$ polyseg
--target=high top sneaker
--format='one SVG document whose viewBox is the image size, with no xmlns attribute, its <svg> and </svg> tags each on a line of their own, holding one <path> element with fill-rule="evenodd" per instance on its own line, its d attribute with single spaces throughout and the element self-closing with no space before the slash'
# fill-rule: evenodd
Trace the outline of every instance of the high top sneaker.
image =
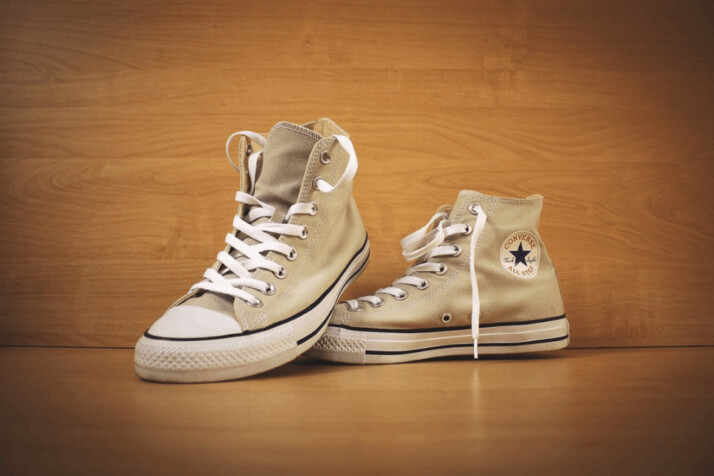
<svg viewBox="0 0 714 476">
<path fill-rule="evenodd" d="M 567 347 L 569 340 L 569 328 L 554 267 L 538 232 L 538 225 L 544 197 L 536 195 L 523 199 L 500 198 L 462 190 L 454 206 L 442 206 L 426 225 L 402 240 L 403 255 L 408 261 L 416 260 L 404 275 L 389 287 L 377 290 L 375 294 L 339 304 L 333 313 L 326 333 L 306 355 L 345 363 L 393 363 L 456 355 L 501 354 L 553 350 Z"/>
<path fill-rule="evenodd" d="M 225 146 L 230 161 L 230 141 L 238 136 L 240 190 L 236 195 L 239 210 L 233 221 L 233 231 L 226 236 L 226 248 L 218 254 L 217 262 L 203 274 L 203 280 L 195 284 L 156 321 L 137 342 L 135 350 L 135 370 L 141 378 L 159 381 L 184 382 L 216 381 L 239 378 L 263 372 L 290 361 L 313 345 L 325 330 L 329 316 L 341 293 L 365 268 L 369 254 L 368 238 L 352 194 L 352 183 L 357 170 L 357 157 L 347 134 L 328 118 L 299 126 L 285 122 L 277 123 L 267 136 L 243 130 L 230 136 Z"/>
</svg>

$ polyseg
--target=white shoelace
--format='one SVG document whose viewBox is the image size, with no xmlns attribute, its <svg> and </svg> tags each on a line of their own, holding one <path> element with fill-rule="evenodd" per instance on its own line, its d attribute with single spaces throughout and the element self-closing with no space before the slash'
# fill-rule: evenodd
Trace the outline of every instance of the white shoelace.
<svg viewBox="0 0 714 476">
<path fill-rule="evenodd" d="M 407 261 L 417 260 L 416 264 L 409 268 L 404 276 L 394 281 L 391 286 L 377 290 L 373 295 L 365 296 L 346 301 L 349 309 L 356 312 L 360 307 L 359 301 L 367 302 L 373 306 L 378 307 L 384 304 L 384 300 L 376 294 L 391 295 L 394 299 L 403 300 L 407 298 L 407 292 L 396 286 L 401 284 L 415 287 L 421 291 L 429 287 L 429 281 L 423 277 L 415 276 L 416 273 L 429 272 L 441 275 L 445 274 L 447 270 L 446 264 L 429 261 L 437 258 L 458 256 L 462 251 L 459 245 L 447 245 L 443 243 L 450 237 L 461 234 L 471 234 L 469 263 L 472 292 L 472 312 L 471 319 L 472 335 L 474 342 L 474 358 L 478 357 L 477 347 L 479 331 L 480 301 L 475 269 L 475 248 L 479 238 L 484 229 L 487 218 L 486 214 L 478 204 L 473 204 L 468 208 L 477 216 L 474 230 L 470 225 L 461 223 L 453 224 L 448 220 L 448 215 L 444 212 L 438 212 L 423 227 L 407 236 L 401 240 L 402 254 Z"/>
<path fill-rule="evenodd" d="M 272 284 L 253 277 L 253 272 L 258 269 L 270 270 L 278 279 L 284 279 L 288 273 L 283 266 L 265 257 L 268 252 L 272 251 L 286 257 L 291 261 L 297 258 L 297 251 L 288 244 L 278 241 L 281 235 L 307 238 L 307 230 L 305 226 L 287 223 L 293 215 L 316 215 L 318 206 L 315 202 L 294 204 L 288 210 L 282 223 L 271 222 L 276 208 L 252 196 L 258 163 L 262 155 L 262 151 L 250 152 L 248 160 L 248 173 L 250 181 L 251 193 L 237 191 L 235 200 L 247 206 L 249 210 L 243 218 L 236 214 L 233 220 L 233 226 L 237 232 L 227 234 L 225 242 L 236 252 L 232 254 L 225 251 L 218 252 L 217 259 L 222 265 L 222 273 L 208 267 L 203 276 L 204 280 L 193 285 L 190 291 L 203 290 L 236 297 L 255 307 L 260 307 L 263 302 L 247 290 L 253 290 L 268 295 L 274 294 L 277 288 Z M 315 181 L 315 186 L 320 192 L 329 193 L 342 185 L 353 180 L 358 166 L 354 148 L 347 136 L 334 135 L 338 142 L 350 155 L 345 171 L 335 186 L 318 177 Z M 236 136 L 244 136 L 262 147 L 267 141 L 262 135 L 249 131 L 240 131 L 230 135 L 226 143 L 226 151 L 229 161 L 235 167 L 230 154 L 230 143 Z M 256 244 L 249 244 L 236 236 L 241 234 L 252 239 Z M 253 223 L 264 218 L 269 219 L 257 224 Z M 234 276 L 226 277 L 229 272 Z"/>
</svg>

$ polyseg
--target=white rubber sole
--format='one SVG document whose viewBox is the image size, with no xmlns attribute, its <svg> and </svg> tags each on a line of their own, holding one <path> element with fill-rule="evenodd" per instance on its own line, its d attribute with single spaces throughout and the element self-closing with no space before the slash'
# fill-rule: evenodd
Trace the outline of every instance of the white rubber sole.
<svg viewBox="0 0 714 476">
<path fill-rule="evenodd" d="M 369 244 L 367 240 L 362 248 L 339 277 L 320 299 L 307 309 L 284 321 L 266 329 L 234 336 L 190 340 L 164 339 L 145 335 L 140 338 L 135 347 L 135 369 L 138 376 L 146 380 L 162 382 L 179 382 L 184 383 L 222 381 L 243 378 L 270 370 L 291 361 L 314 345 L 324 333 L 333 309 L 341 294 L 365 270 L 369 255 Z"/>
<path fill-rule="evenodd" d="M 473 339 L 470 327 L 409 330 L 370 329 L 336 325 L 329 325 L 322 338 L 305 354 L 311 357 L 344 363 L 367 364 L 399 363 L 448 356 L 469 355 L 473 356 Z M 566 347 L 569 343 L 569 324 L 565 315 L 550 318 L 518 323 L 488 324 L 480 326 L 478 345 L 478 355 L 495 354 L 509 354 L 558 350 Z"/>
</svg>

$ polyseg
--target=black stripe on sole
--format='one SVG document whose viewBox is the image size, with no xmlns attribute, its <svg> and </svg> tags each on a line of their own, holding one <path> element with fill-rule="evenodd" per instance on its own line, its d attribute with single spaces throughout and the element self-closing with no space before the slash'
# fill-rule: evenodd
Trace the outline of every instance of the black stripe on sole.
<svg viewBox="0 0 714 476">
<path fill-rule="evenodd" d="M 366 350 L 364 354 L 371 355 L 399 355 L 416 353 L 437 350 L 452 348 L 473 348 L 473 344 L 456 344 L 452 345 L 436 346 L 426 348 L 406 350 L 407 351 L 390 351 L 370 350 Z M 479 347 L 492 347 L 505 346 L 509 347 L 530 345 L 561 341 L 569 338 L 569 335 L 558 337 L 532 341 L 512 343 L 488 343 L 478 344 Z"/>
<path fill-rule="evenodd" d="M 562 315 L 534 320 L 517 322 L 494 323 L 480 324 L 478 328 L 488 328 L 508 326 L 527 325 L 532 324 L 543 323 L 557 320 L 566 318 L 566 314 L 562 314 Z"/>
<path fill-rule="evenodd" d="M 302 338 L 297 341 L 297 346 L 307 341 L 313 337 L 328 323 L 330 318 L 332 314 L 332 309 L 323 321 L 316 329 L 306 336 Z M 369 258 L 369 252 L 367 258 L 362 265 L 345 283 L 339 293 L 338 298 L 344 291 L 347 286 L 357 277 L 363 272 L 367 265 Z"/>
<path fill-rule="evenodd" d="M 321 296 L 309 306 L 295 314 L 281 321 L 272 324 L 264 328 L 256 330 L 247 330 L 241 333 L 237 333 L 225 335 L 204 337 L 188 338 L 165 337 L 152 335 L 147 330 L 144 334 L 145 337 L 156 340 L 175 341 L 203 341 L 223 339 L 260 333 L 287 323 L 300 317 L 315 308 L 333 289 L 342 278 L 348 269 L 365 249 L 369 242 L 367 235 L 362 247 L 356 252 L 335 281 L 333 282 Z M 370 255 L 368 252 L 365 263 L 368 261 Z"/>
<path fill-rule="evenodd" d="M 297 343 L 298 346 L 307 341 L 319 333 L 320 330 L 326 325 L 329 320 L 331 313 L 330 313 L 316 329 L 312 331 L 306 336 L 298 340 Z"/>
<path fill-rule="evenodd" d="M 352 326 L 341 324 L 330 324 L 330 327 L 342 328 L 349 330 L 365 332 L 403 333 L 417 333 L 442 332 L 471 329 L 471 326 L 461 326 L 419 329 L 399 329 L 377 328 L 368 328 Z M 535 324 L 554 321 L 566 318 L 565 313 L 563 315 L 527 321 L 483 324 L 479 325 L 479 328 L 489 328 L 511 326 Z"/>
<path fill-rule="evenodd" d="M 364 354 L 371 355 L 398 355 L 409 354 L 428 351 L 445 349 L 452 348 L 473 348 L 473 344 L 456 344 L 452 345 L 447 345 L 431 347 L 419 349 L 415 349 L 403 351 L 390 351 L 370 350 L 366 350 Z"/>
</svg>

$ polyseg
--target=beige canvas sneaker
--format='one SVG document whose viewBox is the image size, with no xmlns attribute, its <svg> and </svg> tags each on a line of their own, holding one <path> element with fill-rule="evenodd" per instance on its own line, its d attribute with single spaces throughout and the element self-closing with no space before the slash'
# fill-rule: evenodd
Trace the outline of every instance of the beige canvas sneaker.
<svg viewBox="0 0 714 476">
<path fill-rule="evenodd" d="M 149 380 L 173 382 L 196 382 L 235 379 L 263 372 L 290 361 L 312 346 L 324 332 L 331 312 L 341 293 L 363 271 L 369 256 L 368 238 L 352 194 L 352 183 L 357 170 L 357 157 L 347 134 L 328 118 L 302 125 L 279 122 L 267 136 L 247 131 L 237 132 L 227 139 L 226 150 L 231 163 L 231 139 L 238 138 L 240 189 L 236 196 L 238 211 L 233 221 L 233 231 L 226 236 L 226 248 L 218 254 L 217 262 L 204 273 L 203 280 L 192 286 L 187 294 L 178 300 L 141 337 L 135 346 L 135 370 L 140 377 Z"/>
<path fill-rule="evenodd" d="M 461 191 L 454 206 L 442 206 L 426 225 L 402 240 L 403 256 L 414 263 L 403 277 L 372 295 L 341 303 L 335 308 L 326 333 L 306 355 L 327 360 L 349 363 L 393 363 L 456 355 L 501 354 L 554 350 L 566 347 L 569 341 L 569 328 L 554 267 L 537 229 L 544 197 L 535 194 L 523 200 L 484 195 L 474 191 Z"/>
</svg>

